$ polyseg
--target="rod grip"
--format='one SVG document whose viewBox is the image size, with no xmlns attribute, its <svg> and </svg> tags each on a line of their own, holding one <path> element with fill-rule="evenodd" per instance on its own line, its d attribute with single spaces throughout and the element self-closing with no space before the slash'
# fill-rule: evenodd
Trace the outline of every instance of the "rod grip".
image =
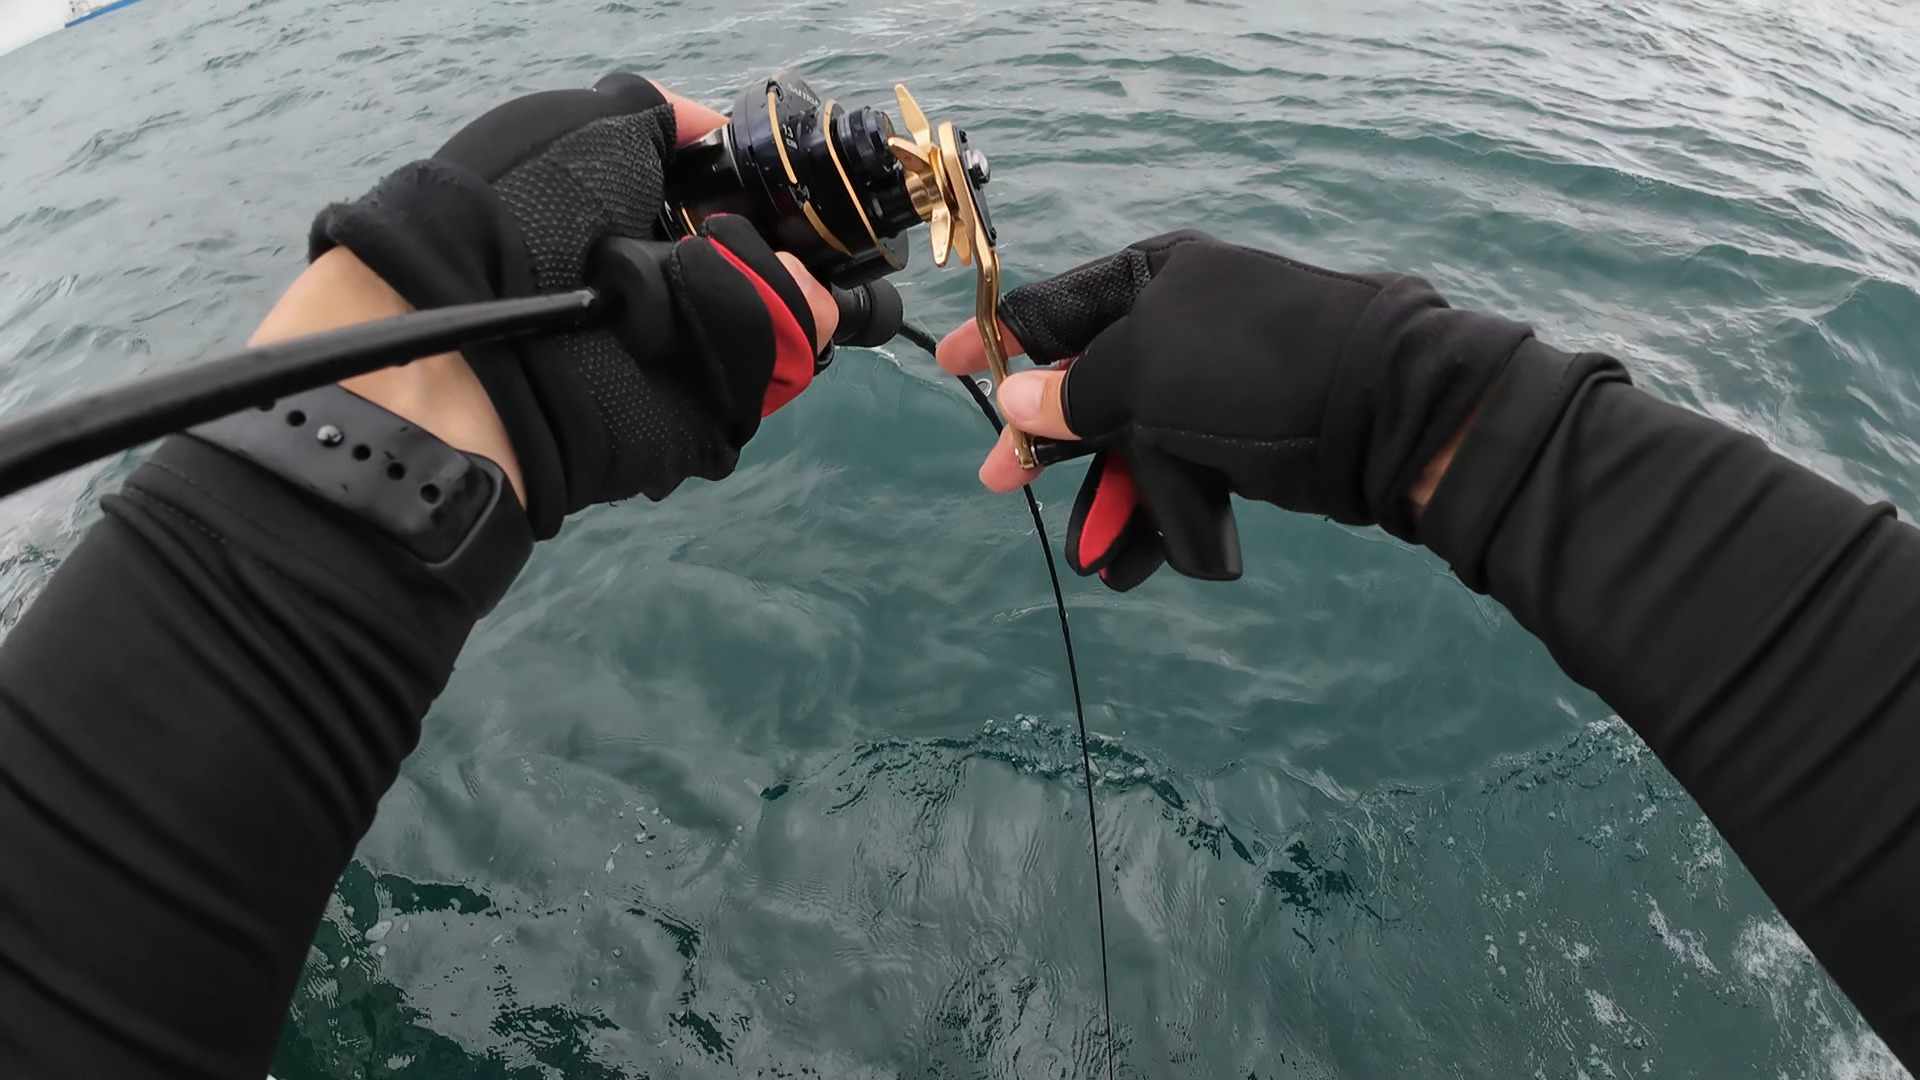
<svg viewBox="0 0 1920 1080">
<path fill-rule="evenodd" d="M 899 334 L 905 321 L 903 302 L 896 288 L 883 279 L 845 289 L 835 287 L 831 289 L 839 314 L 838 326 L 833 338 L 834 344 L 860 347 L 875 347 L 887 343 Z"/>
</svg>

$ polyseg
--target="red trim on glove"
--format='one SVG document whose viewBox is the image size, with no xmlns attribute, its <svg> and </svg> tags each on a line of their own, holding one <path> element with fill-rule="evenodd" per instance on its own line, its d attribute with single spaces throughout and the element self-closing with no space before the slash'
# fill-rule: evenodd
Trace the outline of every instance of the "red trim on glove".
<svg viewBox="0 0 1920 1080">
<path fill-rule="evenodd" d="M 761 299 L 773 323 L 776 351 L 772 374 L 763 403 L 762 416 L 769 415 L 792 400 L 805 390 L 814 377 L 815 351 L 812 343 L 787 305 L 769 285 L 744 262 L 722 244 L 710 237 L 709 241 L 722 256 L 751 282 Z"/>
<path fill-rule="evenodd" d="M 1092 501 L 1080 530 L 1075 559 L 1082 568 L 1099 566 L 1110 557 L 1139 504 L 1137 488 L 1125 462 L 1116 454 L 1102 454 L 1100 462 L 1102 470 Z"/>
</svg>

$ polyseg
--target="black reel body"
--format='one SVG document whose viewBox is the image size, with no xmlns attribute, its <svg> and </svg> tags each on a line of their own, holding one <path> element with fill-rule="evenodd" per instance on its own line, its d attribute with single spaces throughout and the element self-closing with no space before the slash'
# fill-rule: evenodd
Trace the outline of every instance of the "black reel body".
<svg viewBox="0 0 1920 1080">
<path fill-rule="evenodd" d="M 909 258 L 904 233 L 929 219 L 931 193 L 919 192 L 889 145 L 897 135 L 891 117 L 875 108 L 848 109 L 831 100 L 824 101 L 803 79 L 780 74 L 742 90 L 726 125 L 678 152 L 668 166 L 663 227 L 670 238 L 691 234 L 705 218 L 729 212 L 746 218 L 776 247 L 794 253 L 820 281 L 844 288 L 862 284 L 905 268 Z M 967 179 L 980 206 L 978 188 L 991 178 L 985 156 L 964 146 L 964 134 L 959 134 Z"/>
</svg>

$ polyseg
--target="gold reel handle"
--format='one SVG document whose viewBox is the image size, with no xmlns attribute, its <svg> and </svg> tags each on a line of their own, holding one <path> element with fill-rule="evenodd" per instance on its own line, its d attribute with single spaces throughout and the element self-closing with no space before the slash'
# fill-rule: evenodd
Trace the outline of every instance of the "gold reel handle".
<svg viewBox="0 0 1920 1080">
<path fill-rule="evenodd" d="M 977 277 L 976 323 L 992 375 L 996 394 L 1010 373 L 1009 362 L 998 317 L 1000 267 L 997 254 L 976 210 L 970 206 L 965 213 L 972 230 Z M 1011 423 L 1006 423 L 1017 461 L 1024 470 L 1035 470 L 1038 465 L 1030 437 Z"/>
<path fill-rule="evenodd" d="M 888 145 L 907 173 L 907 186 L 917 212 L 930 225 L 934 264 L 944 267 L 953 253 L 977 270 L 976 322 L 991 372 L 996 395 L 1011 371 L 998 317 L 1000 266 L 990 231 L 979 208 L 959 150 L 953 124 L 944 122 L 934 129 L 905 86 L 895 86 L 901 117 L 912 138 L 893 137 Z M 1017 461 L 1027 471 L 1038 467 L 1029 435 L 1007 423 Z"/>
</svg>

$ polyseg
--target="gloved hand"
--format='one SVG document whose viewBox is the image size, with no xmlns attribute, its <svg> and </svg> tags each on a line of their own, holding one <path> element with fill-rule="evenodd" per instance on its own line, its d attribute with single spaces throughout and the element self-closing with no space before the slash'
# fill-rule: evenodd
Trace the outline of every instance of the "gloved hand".
<svg viewBox="0 0 1920 1080">
<path fill-rule="evenodd" d="M 527 508 L 537 539 L 555 535 L 563 517 L 588 505 L 642 494 L 660 500 L 690 475 L 716 479 L 729 475 L 763 416 L 797 395 L 811 381 L 831 302 L 824 288 L 782 262 L 743 219 L 718 217 L 675 247 L 651 293 L 621 299 L 660 335 L 630 352 L 603 330 L 474 346 L 464 352 L 501 418 L 525 478 Z M 664 162 L 675 149 L 718 125 L 720 116 L 700 110 L 703 130 L 677 131 L 675 104 L 652 83 L 633 75 L 613 75 L 589 89 L 540 93 L 504 104 L 463 129 L 431 159 L 403 166 L 359 200 L 322 211 L 311 230 L 311 258 L 344 245 L 417 309 L 575 289 L 586 283 L 589 255 L 607 237 L 657 240 Z"/>
<path fill-rule="evenodd" d="M 1454 438 L 1530 328 L 1451 307 L 1417 276 L 1339 274 L 1187 231 L 1137 243 L 1112 257 L 1010 292 L 1000 306 L 1010 349 L 1065 366 L 1065 371 L 1016 373 L 1003 387 L 998 401 L 1009 422 L 1032 434 L 1083 441 L 1096 455 L 1071 515 L 1066 548 L 1070 565 L 1120 591 L 1139 585 L 1165 561 L 1188 576 L 1229 581 L 1242 572 L 1230 493 L 1351 524 L 1379 524 L 1398 538 L 1416 541 L 1416 519 L 1406 494 L 1423 468 Z M 945 370 L 964 375 L 987 366 L 971 322 L 942 342 L 938 357 Z M 982 481 L 995 490 L 1013 490 L 1036 475 L 1019 469 L 1005 436 L 981 470 Z M 1077 445 L 1042 445 L 1043 462 L 1073 456 Z"/>
</svg>

